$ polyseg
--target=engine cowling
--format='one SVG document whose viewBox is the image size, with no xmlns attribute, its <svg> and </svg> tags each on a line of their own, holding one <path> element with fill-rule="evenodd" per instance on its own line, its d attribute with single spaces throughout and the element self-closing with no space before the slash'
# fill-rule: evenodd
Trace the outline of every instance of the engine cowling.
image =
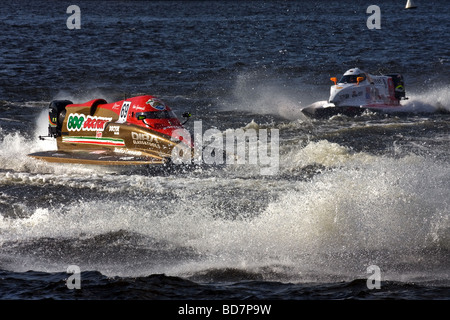
<svg viewBox="0 0 450 320">
<path fill-rule="evenodd" d="M 67 105 L 72 104 L 72 101 L 68 100 L 53 100 L 49 105 L 49 129 L 48 131 L 50 136 L 55 138 L 61 136 L 62 125 L 66 114 L 66 109 L 65 109 Z"/>
</svg>

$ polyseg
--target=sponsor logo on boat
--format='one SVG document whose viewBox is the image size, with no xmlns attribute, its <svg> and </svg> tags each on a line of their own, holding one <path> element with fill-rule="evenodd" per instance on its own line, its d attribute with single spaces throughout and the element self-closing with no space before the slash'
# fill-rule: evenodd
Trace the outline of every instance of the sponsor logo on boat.
<svg viewBox="0 0 450 320">
<path fill-rule="evenodd" d="M 156 136 L 147 133 L 143 133 L 133 132 L 131 134 L 133 141 L 134 144 L 141 145 L 150 146 L 156 148 L 160 148 L 160 146 L 157 142 L 158 140 Z"/>
<path fill-rule="evenodd" d="M 62 137 L 62 142 L 65 143 L 86 144 L 96 145 L 107 146 L 124 146 L 125 144 L 123 139 L 109 138 L 86 137 L 78 136 L 64 136 L 66 137 Z"/>
<path fill-rule="evenodd" d="M 67 127 L 68 131 L 81 131 L 79 130 L 86 131 L 103 131 L 106 125 L 106 123 L 112 120 L 112 118 L 92 116 L 88 115 L 89 116 L 82 114 L 73 113 L 69 115 L 67 122 Z"/>
<path fill-rule="evenodd" d="M 151 98 L 145 103 L 150 105 L 155 109 L 161 111 L 165 110 L 166 108 L 165 104 L 160 100 L 155 98 Z"/>
<path fill-rule="evenodd" d="M 136 105 L 135 105 L 131 108 L 134 110 L 141 111 L 145 111 L 146 108 L 142 106 Z"/>
<path fill-rule="evenodd" d="M 118 147 L 114 148 L 114 152 L 122 154 L 130 155 L 135 156 L 141 156 L 142 154 L 142 152 L 134 150 L 131 150 L 123 148 L 116 148 Z"/>
<path fill-rule="evenodd" d="M 109 132 L 113 132 L 115 136 L 116 135 L 119 135 L 120 133 L 120 126 L 110 125 L 109 127 L 108 125 Z"/>
<path fill-rule="evenodd" d="M 352 97 L 362 96 L 363 94 L 363 92 L 361 91 L 358 92 L 354 91 L 352 93 Z"/>
</svg>

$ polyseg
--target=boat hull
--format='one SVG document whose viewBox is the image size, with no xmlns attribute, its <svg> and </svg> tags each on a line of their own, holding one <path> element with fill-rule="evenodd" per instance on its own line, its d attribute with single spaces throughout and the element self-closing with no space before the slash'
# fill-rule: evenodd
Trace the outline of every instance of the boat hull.
<svg viewBox="0 0 450 320">
<path fill-rule="evenodd" d="M 315 106 L 307 107 L 301 110 L 304 115 L 310 118 L 329 118 L 333 116 L 340 115 L 344 115 L 350 117 L 354 117 L 362 115 L 365 112 L 390 113 L 392 113 L 399 110 L 400 108 L 396 106 L 395 107 L 386 105 L 382 106 L 338 106 Z"/>
<path fill-rule="evenodd" d="M 127 155 L 122 155 L 112 152 L 105 151 L 100 153 L 98 152 L 74 151 L 69 152 L 67 151 L 46 151 L 38 152 L 28 155 L 36 159 L 54 163 L 84 164 L 89 165 L 117 166 L 130 165 L 157 165 L 166 164 L 167 162 L 164 158 Z"/>
<path fill-rule="evenodd" d="M 181 157 L 186 153 L 192 155 L 194 151 L 187 132 L 170 108 L 160 100 L 149 95 L 130 98 L 108 104 L 104 99 L 96 99 L 80 104 L 75 104 L 67 100 L 56 100 L 51 102 L 49 106 L 49 135 L 40 139 L 56 139 L 57 150 L 32 153 L 29 157 L 50 162 L 90 164 L 107 165 L 118 165 L 167 164 L 172 160 L 172 156 Z"/>
</svg>

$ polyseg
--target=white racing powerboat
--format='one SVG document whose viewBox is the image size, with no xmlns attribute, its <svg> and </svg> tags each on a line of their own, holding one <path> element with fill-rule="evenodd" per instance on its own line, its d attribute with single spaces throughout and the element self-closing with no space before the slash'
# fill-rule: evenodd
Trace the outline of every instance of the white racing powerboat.
<svg viewBox="0 0 450 320">
<path fill-rule="evenodd" d="M 400 100 L 406 99 L 403 76 L 399 74 L 373 75 L 367 73 L 358 68 L 352 68 L 345 72 L 339 81 L 334 76 L 330 80 L 334 82 L 330 90 L 330 96 L 327 102 L 322 104 L 316 103 L 302 109 L 302 113 L 309 117 L 318 118 L 323 118 L 332 116 L 338 114 L 342 114 L 350 116 L 354 116 L 362 114 L 365 110 L 380 112 L 390 112 L 401 108 Z"/>
</svg>

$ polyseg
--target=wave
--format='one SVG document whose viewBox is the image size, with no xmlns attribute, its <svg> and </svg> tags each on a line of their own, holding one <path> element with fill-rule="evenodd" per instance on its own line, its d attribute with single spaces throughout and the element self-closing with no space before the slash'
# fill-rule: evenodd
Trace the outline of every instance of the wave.
<svg viewBox="0 0 450 320">
<path fill-rule="evenodd" d="M 450 87 L 449 85 L 437 88 L 432 88 L 426 91 L 421 93 L 417 93 L 407 94 L 409 98 L 403 104 L 405 111 L 409 112 L 418 113 L 426 113 L 441 112 L 450 113 Z"/>
<path fill-rule="evenodd" d="M 28 156 L 29 154 L 40 151 L 57 150 L 56 139 L 39 139 L 40 136 L 47 136 L 48 132 L 48 111 L 46 108 L 41 110 L 34 121 L 32 132 L 29 134 L 19 131 L 3 130 L 0 126 L 0 154 L 1 168 L 4 172 L 9 171 L 9 174 L 16 172 L 23 174 L 27 172 L 32 173 L 55 173 L 55 174 L 92 172 L 98 170 L 101 172 L 107 169 L 105 169 L 79 165 L 63 164 L 47 163 L 43 161 L 34 159 Z"/>
<path fill-rule="evenodd" d="M 187 176 L 183 178 L 174 177 L 118 176 L 122 189 L 102 189 L 102 196 L 94 189 L 92 198 L 85 196 L 47 208 L 38 208 L 28 217 L 19 219 L 2 217 L 0 223 L 4 252 L 14 251 L 26 261 L 25 265 L 54 270 L 73 263 L 70 250 L 63 250 L 68 243 L 84 239 L 83 252 L 76 255 L 79 264 L 109 275 L 131 276 L 161 273 L 185 277 L 199 275 L 208 270 L 235 268 L 243 272 L 256 273 L 266 280 L 307 282 L 346 280 L 365 276 L 367 266 L 379 265 L 386 280 L 445 278 L 450 250 L 450 234 L 448 193 L 450 172 L 447 164 L 412 154 L 398 159 L 352 152 L 338 145 L 322 141 L 313 143 L 286 156 L 282 161 L 284 170 L 320 163 L 328 168 L 308 179 L 278 179 L 275 184 L 269 180 L 252 178 Z M 123 229 L 128 237 L 120 233 L 101 245 L 110 255 L 108 259 L 91 259 L 98 248 L 98 237 L 117 232 Z M 53 239 L 53 255 L 47 260 L 31 254 L 43 239 Z M 23 268 L 24 261 L 20 263 L 10 268 Z M 30 241 L 36 242 L 32 247 L 22 245 Z M 152 264 L 143 257 L 147 253 L 152 259 Z M 99 176 L 94 185 L 103 183 Z M 131 248 L 129 237 L 135 239 Z M 174 258 L 167 261 L 167 254 Z M 55 254 L 66 251 L 64 255 Z"/>
<path fill-rule="evenodd" d="M 291 120 L 296 119 L 301 116 L 300 108 L 301 102 L 297 100 L 299 96 L 294 91 L 279 83 L 275 83 L 259 78 L 259 75 L 250 73 L 242 73 L 237 76 L 232 93 L 231 98 L 225 100 L 220 107 L 221 110 L 232 110 L 262 115 L 268 114 L 278 116 L 282 118 Z"/>
</svg>

